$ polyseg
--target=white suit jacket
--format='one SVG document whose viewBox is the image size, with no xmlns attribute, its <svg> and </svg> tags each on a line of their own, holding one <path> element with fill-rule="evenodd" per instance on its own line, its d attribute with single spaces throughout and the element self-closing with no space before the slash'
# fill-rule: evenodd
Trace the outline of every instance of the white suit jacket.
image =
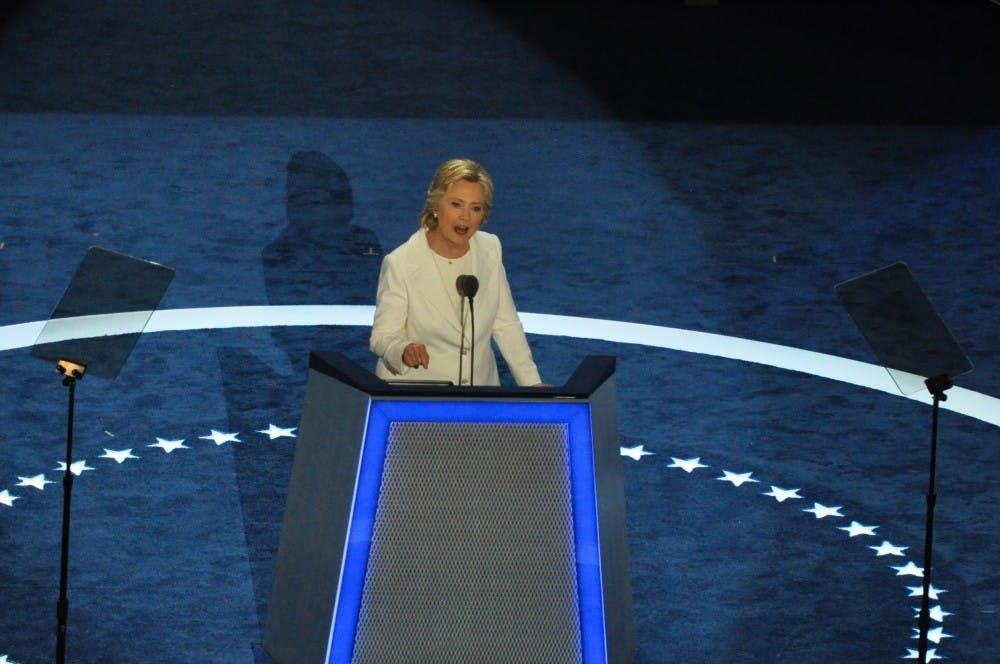
<svg viewBox="0 0 1000 664">
<path fill-rule="evenodd" d="M 384 257 L 379 278 L 374 319 L 370 339 L 370 348 L 379 358 L 375 373 L 383 379 L 430 380 L 447 380 L 457 384 L 468 384 L 470 365 L 474 365 L 474 385 L 500 385 L 496 361 L 490 341 L 495 340 L 518 385 L 534 385 L 541 381 L 516 310 L 502 261 L 501 243 L 495 235 L 478 230 L 470 240 L 479 289 L 474 299 L 475 329 L 475 362 L 470 362 L 468 341 L 462 363 L 463 377 L 459 379 L 461 324 L 447 288 L 455 289 L 455 284 L 445 284 L 426 239 L 426 230 L 420 229 L 406 242 Z M 423 343 L 429 356 L 429 368 L 409 368 L 402 363 L 402 351 L 409 343 Z M 467 321 L 466 337 L 471 334 Z"/>
</svg>

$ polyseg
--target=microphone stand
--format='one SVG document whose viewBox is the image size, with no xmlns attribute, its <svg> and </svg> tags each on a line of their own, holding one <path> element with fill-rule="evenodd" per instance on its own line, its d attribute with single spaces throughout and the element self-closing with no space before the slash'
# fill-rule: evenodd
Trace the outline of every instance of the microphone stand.
<svg viewBox="0 0 1000 664">
<path fill-rule="evenodd" d="M 465 339 L 465 320 L 464 313 L 465 295 L 461 288 L 459 288 L 460 294 L 460 347 L 458 379 L 457 385 L 462 386 L 463 366 L 464 355 L 465 349 L 464 345 Z"/>
<path fill-rule="evenodd" d="M 456 287 L 460 297 L 460 329 L 461 333 L 459 367 L 459 385 L 462 385 L 465 332 L 464 302 L 468 297 L 471 325 L 470 356 L 470 372 L 469 387 L 474 385 L 475 326 L 474 317 L 474 297 L 479 287 L 478 279 L 472 275 L 460 275 L 456 280 Z"/>
<path fill-rule="evenodd" d="M 460 309 L 461 333 L 459 367 L 459 380 L 458 384 L 462 385 L 462 373 L 464 352 L 465 332 L 464 303 L 467 296 L 469 301 L 470 321 L 471 330 L 470 351 L 470 375 L 469 386 L 474 386 L 474 362 L 475 340 L 475 329 L 473 296 L 463 294 Z"/>
<path fill-rule="evenodd" d="M 475 347 L 475 327 L 474 308 L 473 304 L 474 300 L 472 295 L 467 296 L 469 300 L 470 322 L 471 329 L 470 350 L 470 378 L 469 385 L 474 386 L 474 369 Z"/>
</svg>

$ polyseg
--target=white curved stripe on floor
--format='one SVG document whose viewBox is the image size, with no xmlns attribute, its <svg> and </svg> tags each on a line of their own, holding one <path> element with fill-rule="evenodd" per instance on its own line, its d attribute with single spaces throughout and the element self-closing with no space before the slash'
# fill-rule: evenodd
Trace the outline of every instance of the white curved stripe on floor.
<svg viewBox="0 0 1000 664">
<path fill-rule="evenodd" d="M 641 345 L 701 354 L 767 365 L 857 385 L 930 404 L 930 395 L 925 391 L 902 396 L 887 371 L 880 366 L 807 350 L 741 338 L 675 328 L 618 321 L 522 312 L 520 316 L 527 333 Z M 371 326 L 375 307 L 368 305 L 279 305 L 160 310 L 154 312 L 143 333 L 250 327 L 302 326 Z M 1000 427 L 1000 399 L 956 386 L 950 389 L 941 407 Z M 62 319 L 63 330 L 46 329 L 46 341 L 102 335 L 117 331 L 118 314 Z M 45 326 L 46 320 L 0 327 L 0 352 L 32 346 Z"/>
</svg>

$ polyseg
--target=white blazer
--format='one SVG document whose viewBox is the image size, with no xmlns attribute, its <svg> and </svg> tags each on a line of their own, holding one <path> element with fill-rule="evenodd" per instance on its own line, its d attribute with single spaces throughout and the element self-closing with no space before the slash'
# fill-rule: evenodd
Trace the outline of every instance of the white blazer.
<svg viewBox="0 0 1000 664">
<path fill-rule="evenodd" d="M 370 348 L 379 358 L 375 372 L 382 379 L 427 380 L 446 380 L 458 384 L 468 384 L 470 365 L 474 365 L 473 384 L 478 385 L 500 385 L 500 379 L 490 339 L 495 340 L 518 385 L 535 385 L 541 381 L 516 310 L 502 261 L 501 245 L 498 237 L 480 230 L 473 235 L 470 242 L 479 289 L 474 299 L 475 329 L 475 362 L 470 362 L 468 343 L 461 363 L 463 376 L 459 378 L 461 324 L 447 288 L 455 289 L 455 285 L 444 283 L 426 238 L 426 230 L 420 229 L 404 243 L 384 257 L 379 278 L 374 319 L 370 339 Z M 410 342 L 426 345 L 429 358 L 428 368 L 410 368 L 402 363 L 402 351 Z M 466 337 L 470 335 L 467 322 Z"/>
</svg>

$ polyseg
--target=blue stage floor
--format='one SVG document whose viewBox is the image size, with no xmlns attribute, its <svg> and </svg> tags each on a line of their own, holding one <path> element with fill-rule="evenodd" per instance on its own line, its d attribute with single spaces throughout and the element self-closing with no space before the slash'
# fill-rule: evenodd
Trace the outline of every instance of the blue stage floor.
<svg viewBox="0 0 1000 664">
<path fill-rule="evenodd" d="M 498 60 L 483 79 L 439 53 L 453 81 L 506 89 L 502 112 L 437 113 L 425 89 L 418 109 L 394 114 L 356 69 L 336 69 L 296 104 L 322 98 L 311 117 L 268 98 L 263 112 L 211 106 L 210 94 L 227 95 L 219 59 L 209 68 L 218 82 L 189 112 L 170 107 L 164 89 L 150 87 L 146 99 L 128 92 L 125 66 L 109 64 L 124 91 L 104 108 L 74 85 L 73 65 L 51 48 L 73 42 L 95 81 L 102 32 L 69 31 L 61 2 L 29 3 L 3 25 L 6 40 L 27 50 L 0 58 L 13 80 L 50 67 L 79 108 L 58 102 L 57 82 L 36 86 L 0 106 L 0 512 L 0 664 L 52 661 L 55 645 L 66 396 L 53 367 L 28 351 L 88 247 L 96 245 L 170 266 L 177 272 L 156 315 L 116 381 L 86 377 L 77 388 L 68 662 L 254 662 L 259 650 L 310 350 L 333 350 L 372 367 L 367 339 L 380 256 L 412 234 L 430 175 L 443 159 L 464 154 L 484 163 L 498 187 L 488 230 L 500 236 L 512 288 L 543 378 L 560 385 L 587 354 L 615 354 L 639 662 L 881 662 L 915 658 L 931 424 L 928 395 L 901 396 L 836 297 L 834 285 L 897 261 L 906 262 L 975 367 L 947 394 L 939 429 L 931 636 L 934 657 L 959 662 L 996 662 L 1000 429 L 1000 223 L 1000 122 L 858 123 L 678 121 L 676 117 L 621 119 L 597 92 L 484 6 L 467 9 L 457 28 L 489 35 L 491 49 L 507 45 L 518 80 L 505 80 Z M 104 14 L 107 43 L 148 48 L 162 86 L 172 65 L 189 81 L 202 69 L 158 52 L 170 35 L 124 38 Z M 213 42 L 242 72 L 249 35 L 296 21 L 258 2 L 233 43 Z M 343 38 L 340 19 L 366 26 L 367 10 L 345 5 L 342 13 L 317 9 L 316 29 Z M 551 115 L 536 98 L 527 117 L 514 116 L 513 94 L 551 85 Z M 440 26 L 429 11 L 398 14 L 409 28 Z M 262 85 L 277 86 L 280 66 L 260 61 Z M 303 181 L 293 167 L 306 151 L 318 164 Z M 308 59 L 297 45 L 287 55 L 297 78 Z M 431 85 L 447 108 L 452 89 L 438 77 Z M 457 3 L 418 3 L 423 8 L 456 10 Z M 350 90 L 365 86 L 367 111 Z"/>
</svg>

